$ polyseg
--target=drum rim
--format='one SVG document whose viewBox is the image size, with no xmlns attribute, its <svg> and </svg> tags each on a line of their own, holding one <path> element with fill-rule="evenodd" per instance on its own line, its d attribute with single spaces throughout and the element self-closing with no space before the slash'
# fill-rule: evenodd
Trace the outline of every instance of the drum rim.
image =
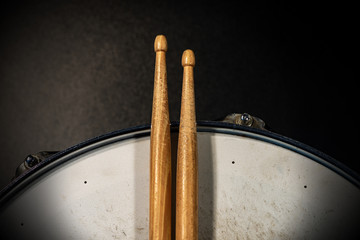
<svg viewBox="0 0 360 240">
<path fill-rule="evenodd" d="M 267 130 L 259 129 L 225 122 L 211 121 L 197 121 L 197 132 L 208 132 L 221 133 L 248 137 L 270 143 L 298 153 L 311 159 L 312 160 L 317 162 L 340 175 L 359 188 L 360 188 L 360 177 L 358 173 L 348 167 L 344 164 L 338 161 L 332 157 L 312 147 L 296 140 L 284 136 Z M 150 136 L 151 124 L 146 124 L 115 131 L 89 139 L 78 144 L 68 148 L 53 155 L 41 162 L 31 169 L 13 180 L 0 191 L 0 205 L 1 205 L 26 186 L 22 183 L 40 170 L 44 170 L 44 173 L 79 155 L 110 143 L 104 140 L 110 140 L 115 137 L 119 137 L 125 135 L 132 134 L 120 140 L 116 138 L 113 142 L 123 141 L 129 139 Z M 171 122 L 171 132 L 178 132 L 179 122 Z M 68 156 L 70 157 L 66 160 L 56 163 L 58 159 Z M 83 149 L 86 150 L 74 155 L 71 154 Z M 51 164 L 54 164 L 49 169 L 45 169 Z M 85 148 L 91 146 L 87 151 Z M 19 185 L 24 185 L 20 188 Z"/>
</svg>

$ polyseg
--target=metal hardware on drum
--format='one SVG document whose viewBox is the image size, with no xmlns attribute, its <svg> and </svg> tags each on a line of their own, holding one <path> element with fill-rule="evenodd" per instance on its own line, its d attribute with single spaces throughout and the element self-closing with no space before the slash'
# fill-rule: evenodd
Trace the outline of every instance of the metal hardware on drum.
<svg viewBox="0 0 360 240">
<path fill-rule="evenodd" d="M 233 113 L 228 115 L 221 121 L 225 122 L 246 126 L 259 129 L 266 130 L 265 127 L 265 122 L 261 119 L 257 117 L 251 115 L 247 113 L 243 113 L 241 114 L 237 113 Z"/>
<path fill-rule="evenodd" d="M 44 160 L 48 158 L 58 152 L 59 151 L 43 151 L 35 154 L 29 154 L 25 159 L 16 169 L 14 179 L 19 176 L 26 172 Z"/>
</svg>

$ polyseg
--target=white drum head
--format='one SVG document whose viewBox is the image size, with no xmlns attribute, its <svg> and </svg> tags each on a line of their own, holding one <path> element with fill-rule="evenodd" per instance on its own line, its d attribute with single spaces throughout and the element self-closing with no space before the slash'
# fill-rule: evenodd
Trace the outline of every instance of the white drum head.
<svg viewBox="0 0 360 240">
<path fill-rule="evenodd" d="M 199 124 L 198 132 L 199 180 L 199 239 L 343 239 L 358 229 L 360 194 L 357 179 L 335 163 L 295 144 L 296 142 L 271 133 L 227 124 Z M 149 189 L 149 155 L 150 131 L 148 126 L 134 130 L 114 133 L 92 140 L 58 154 L 45 162 L 3 191 L 2 206 L 0 210 L 1 235 L 16 239 L 148 239 Z M 172 134 L 173 176 L 175 178 L 177 137 L 176 126 Z M 175 181 L 172 188 L 175 192 Z"/>
</svg>

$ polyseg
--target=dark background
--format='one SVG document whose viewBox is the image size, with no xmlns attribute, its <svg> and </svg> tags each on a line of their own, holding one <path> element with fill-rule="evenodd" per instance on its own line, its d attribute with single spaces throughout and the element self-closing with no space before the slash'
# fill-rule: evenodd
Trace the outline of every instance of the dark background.
<svg viewBox="0 0 360 240">
<path fill-rule="evenodd" d="M 174 3 L 151 1 L 139 4 L 131 1 L 45 1 L 15 1 L 11 4 L 1 5 L 0 32 L 0 130 L 1 134 L 0 187 L 5 186 L 14 174 L 16 168 L 28 154 L 46 150 L 62 150 L 90 138 L 119 129 L 150 123 L 153 87 L 154 59 L 153 43 L 157 33 L 166 35 L 169 48 L 167 56 L 170 117 L 172 121 L 179 119 L 182 75 L 181 58 L 183 50 L 189 48 L 194 50 L 196 57 L 195 75 L 197 120 L 214 120 L 234 112 L 247 112 L 262 119 L 276 132 L 309 145 L 333 157 L 358 172 L 360 168 L 357 159 L 358 138 L 357 87 L 355 80 L 355 59 L 358 40 L 355 36 L 359 29 L 355 22 L 355 6 L 346 4 L 338 5 L 316 2 L 286 5 L 264 4 L 253 5 L 240 3 L 230 4 L 226 1 L 206 4 L 181 2 Z"/>
</svg>

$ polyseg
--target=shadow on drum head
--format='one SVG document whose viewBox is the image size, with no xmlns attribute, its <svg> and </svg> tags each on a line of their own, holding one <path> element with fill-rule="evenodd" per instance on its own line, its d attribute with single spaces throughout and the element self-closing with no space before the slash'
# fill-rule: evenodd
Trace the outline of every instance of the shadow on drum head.
<svg viewBox="0 0 360 240">
<path fill-rule="evenodd" d="M 214 211 L 214 180 L 213 157 L 214 152 L 213 151 L 211 141 L 211 134 L 204 135 L 198 133 L 198 182 L 199 191 L 198 189 L 198 199 L 199 239 L 213 239 L 214 235 L 214 222 L 215 216 Z M 171 139 L 172 151 L 172 202 L 173 200 L 172 209 L 172 239 L 175 239 L 175 230 L 176 208 L 176 181 L 177 163 L 178 133 L 173 131 Z"/>
<path fill-rule="evenodd" d="M 215 217 L 215 208 L 214 204 L 215 198 L 214 184 L 215 180 L 214 167 L 214 161 L 213 157 L 215 153 L 215 149 L 212 148 L 212 142 L 211 134 L 203 135 L 200 133 L 198 133 L 198 139 L 201 138 L 201 141 L 198 140 L 198 152 L 199 184 L 199 189 L 198 193 L 199 205 L 198 211 L 199 219 L 199 239 L 213 239 L 214 235 L 215 225 L 214 221 Z"/>
<path fill-rule="evenodd" d="M 199 239 L 213 239 L 214 233 L 214 221 L 215 217 L 214 210 L 214 186 L 213 151 L 211 141 L 211 134 L 199 134 L 197 139 L 202 138 L 198 143 L 198 152 L 199 156 L 198 160 L 199 172 L 199 197 L 198 195 L 199 203 L 198 213 L 199 219 Z M 134 186 L 135 212 L 134 216 L 135 226 L 135 239 L 143 239 L 148 237 L 149 211 L 149 198 L 148 193 L 149 189 L 144 189 L 144 185 L 148 185 L 149 177 L 143 177 L 148 176 L 150 161 L 150 159 L 144 159 L 143 148 L 137 149 L 135 144 L 134 153 L 135 158 L 134 165 L 135 163 Z M 176 182 L 177 160 L 178 136 L 178 132 L 171 132 L 171 138 L 172 172 L 172 239 L 176 238 L 175 237 L 176 202 Z"/>
</svg>

